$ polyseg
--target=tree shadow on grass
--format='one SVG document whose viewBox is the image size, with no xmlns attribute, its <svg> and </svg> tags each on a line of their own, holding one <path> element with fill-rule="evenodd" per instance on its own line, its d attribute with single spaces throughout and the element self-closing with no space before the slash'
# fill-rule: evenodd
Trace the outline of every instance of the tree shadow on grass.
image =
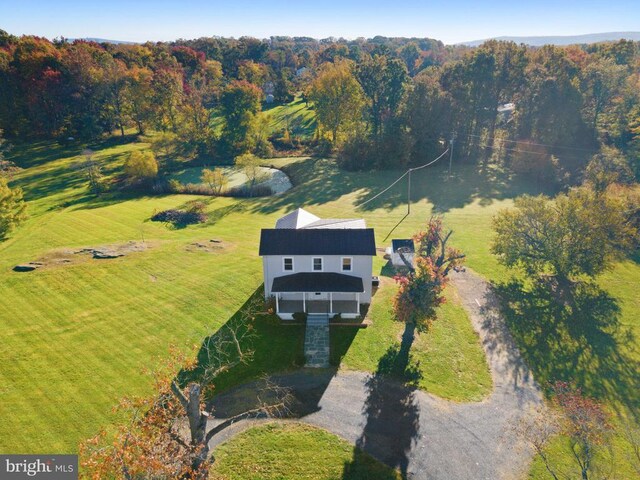
<svg viewBox="0 0 640 480">
<path fill-rule="evenodd" d="M 521 354 L 532 369 L 537 380 L 543 389 L 548 389 L 550 383 L 559 380 L 571 382 L 582 389 L 585 394 L 610 403 L 618 410 L 621 406 L 636 416 L 640 413 L 640 363 L 628 354 L 635 343 L 631 331 L 621 325 L 619 321 L 620 309 L 616 300 L 593 283 L 581 283 L 575 286 L 572 302 L 562 302 L 546 282 L 538 281 L 529 286 L 514 280 L 509 283 L 500 284 L 494 287 L 501 301 L 503 316 L 520 349 Z"/>
<path fill-rule="evenodd" d="M 216 332 L 204 339 L 197 355 L 196 365 L 194 369 L 180 372 L 178 379 L 181 385 L 185 385 L 189 382 L 199 380 L 206 368 L 211 367 L 212 358 L 209 354 L 209 347 L 216 344 L 217 339 L 229 334 L 229 330 L 236 331 L 243 351 L 251 353 L 247 361 L 219 375 L 215 380 L 215 394 L 254 379 L 264 374 L 301 367 L 304 360 L 302 348 L 304 339 L 304 325 L 285 325 L 274 315 L 258 312 L 263 301 L 263 289 L 261 285 L 245 302 Z M 235 358 L 232 353 L 224 352 L 229 354 L 231 359 Z M 244 312 L 255 312 L 249 316 Z"/>
<path fill-rule="evenodd" d="M 79 162 L 84 145 L 76 142 L 68 145 L 61 145 L 53 141 L 41 141 L 37 142 L 17 144 L 6 158 L 25 170 L 17 174 L 15 179 L 12 183 L 23 188 L 27 200 L 32 201 L 71 189 L 80 187 L 87 184 L 86 177 L 73 165 Z M 118 160 L 129 152 L 110 152 L 107 156 L 99 160 L 102 167 L 102 173 L 106 176 L 113 175 L 117 168 Z M 99 158 L 103 154 L 102 150 L 134 141 L 136 137 L 128 137 L 124 139 L 112 137 L 89 146 Z M 63 162 L 56 162 L 63 159 L 71 159 Z M 88 198 L 93 196 L 87 192 Z M 78 159 L 72 160 L 73 156 Z"/>
<path fill-rule="evenodd" d="M 260 391 L 262 382 L 256 379 L 266 374 L 270 375 L 270 379 L 273 383 L 290 391 L 292 398 L 289 408 L 289 416 L 296 418 L 303 417 L 319 410 L 319 402 L 338 368 L 316 369 L 302 368 L 305 362 L 304 353 L 304 341 L 305 325 L 284 322 L 274 315 L 260 314 L 254 316 L 249 322 L 243 312 L 263 299 L 263 290 L 261 286 L 230 319 L 215 333 L 205 339 L 198 355 L 196 369 L 186 372 L 181 372 L 179 379 L 183 385 L 200 377 L 209 359 L 207 345 L 220 335 L 224 335 L 227 328 L 251 330 L 243 349 L 254 352 L 246 364 L 241 364 L 217 377 L 213 393 L 208 400 L 208 405 L 217 418 L 229 418 L 256 407 L 270 394 Z M 351 327 L 331 327 L 332 331 L 337 328 L 344 332 L 339 341 L 331 344 L 331 354 L 333 359 L 341 359 L 351 344 L 359 328 Z"/>
<path fill-rule="evenodd" d="M 377 209 L 393 209 L 407 202 L 407 180 L 402 180 L 383 195 L 364 205 L 364 203 L 386 188 L 406 171 L 399 170 L 351 172 L 340 169 L 333 160 L 310 158 L 283 167 L 295 187 L 280 195 L 257 201 L 254 205 L 254 211 L 262 213 L 272 213 L 279 210 L 318 205 L 337 200 L 343 196 L 358 191 L 353 203 L 356 208 L 363 211 L 369 211 Z M 532 182 L 526 179 L 517 178 L 502 169 L 496 168 L 485 169 L 481 172 L 477 166 L 469 165 L 462 166 L 450 178 L 444 164 L 417 171 L 412 174 L 411 197 L 412 202 L 426 200 L 433 204 L 436 212 L 444 213 L 454 208 L 462 208 L 476 199 L 483 205 L 502 199 L 511 198 L 523 194 L 555 193 L 550 187 Z"/>
<path fill-rule="evenodd" d="M 361 435 L 357 441 L 354 449 L 353 460 L 344 466 L 343 479 L 354 478 L 349 474 L 357 464 L 359 452 L 364 451 L 393 468 L 399 470 L 402 478 L 407 478 L 410 452 L 417 439 L 419 432 L 419 407 L 415 398 L 415 391 L 422 376 L 418 364 L 402 353 L 400 345 L 394 343 L 379 360 L 376 372 L 368 378 L 366 383 L 367 397 L 364 407 L 367 420 Z"/>
<path fill-rule="evenodd" d="M 87 186 L 87 191 L 73 197 L 64 202 L 52 206 L 49 210 L 54 210 L 70 208 L 77 210 L 88 210 L 101 208 L 132 200 L 145 200 L 153 197 L 149 195 L 142 195 L 137 192 L 122 191 L 111 193 L 104 193 L 97 195 L 90 193 Z"/>
</svg>

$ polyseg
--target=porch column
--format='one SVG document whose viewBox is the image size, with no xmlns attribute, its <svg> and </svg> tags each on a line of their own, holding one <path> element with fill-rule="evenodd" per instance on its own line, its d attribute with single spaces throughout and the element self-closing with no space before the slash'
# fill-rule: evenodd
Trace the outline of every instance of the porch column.
<svg viewBox="0 0 640 480">
<path fill-rule="evenodd" d="M 359 293 L 356 293 L 357 312 L 358 316 L 360 314 L 359 297 Z"/>
<path fill-rule="evenodd" d="M 306 312 L 306 293 L 304 292 L 302 292 L 303 300 L 303 312 Z"/>
<path fill-rule="evenodd" d="M 280 314 L 279 309 L 279 297 L 277 293 L 276 295 L 276 313 Z"/>
<path fill-rule="evenodd" d="M 332 296 L 332 292 L 329 292 L 330 307 L 329 312 L 332 313 L 333 313 Z"/>
</svg>

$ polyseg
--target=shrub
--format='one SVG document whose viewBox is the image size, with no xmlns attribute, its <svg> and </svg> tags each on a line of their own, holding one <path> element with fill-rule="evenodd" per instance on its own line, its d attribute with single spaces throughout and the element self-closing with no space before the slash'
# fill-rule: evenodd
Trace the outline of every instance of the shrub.
<svg viewBox="0 0 640 480">
<path fill-rule="evenodd" d="M 258 138 L 254 150 L 255 154 L 259 157 L 265 158 L 269 158 L 273 156 L 274 152 L 274 147 L 268 139 L 262 138 Z"/>
<path fill-rule="evenodd" d="M 363 137 L 354 137 L 346 142 L 341 149 L 338 155 L 337 160 L 338 165 L 345 170 L 354 171 L 363 170 L 371 166 L 374 162 L 371 158 L 371 152 L 374 150 L 372 141 Z"/>
<path fill-rule="evenodd" d="M 294 312 L 292 316 L 294 320 L 299 322 L 306 323 L 308 315 L 306 312 Z"/>
<path fill-rule="evenodd" d="M 25 211 L 26 205 L 23 199 L 23 194 L 21 188 L 10 188 L 6 180 L 0 176 L 0 241 L 4 240 L 17 226 L 25 220 L 26 216 Z"/>
<path fill-rule="evenodd" d="M 167 184 L 166 186 L 169 192 L 172 193 L 184 193 L 184 185 L 179 181 L 175 179 L 170 179 Z"/>
<path fill-rule="evenodd" d="M 124 165 L 124 172 L 128 179 L 133 182 L 144 182 L 149 181 L 157 177 L 158 173 L 158 164 L 152 151 L 140 152 L 142 151 L 133 151 L 130 155 Z"/>
<path fill-rule="evenodd" d="M 216 194 L 208 185 L 189 183 L 184 185 L 182 193 L 196 195 L 204 195 L 213 196 Z"/>
<path fill-rule="evenodd" d="M 295 355 L 294 364 L 294 365 L 302 367 L 303 366 L 306 364 L 306 360 L 307 360 L 304 354 L 305 353 L 299 353 Z"/>
<path fill-rule="evenodd" d="M 204 212 L 206 208 L 206 203 L 200 200 L 190 200 L 185 204 L 185 208 L 187 212 L 194 213 L 204 213 Z"/>
<path fill-rule="evenodd" d="M 322 137 L 317 142 L 315 149 L 315 156 L 325 157 L 330 156 L 333 152 L 333 145 L 329 139 Z"/>
<path fill-rule="evenodd" d="M 189 210 L 168 209 L 154 214 L 151 218 L 152 221 L 156 221 L 173 224 L 175 226 L 186 226 L 186 225 L 203 223 L 207 221 L 207 215 L 201 212 Z"/>
<path fill-rule="evenodd" d="M 269 196 L 273 194 L 271 187 L 267 185 L 255 185 L 252 187 L 243 186 L 241 187 L 234 187 L 223 192 L 223 196 L 240 198 L 261 197 L 265 196 Z"/>
<path fill-rule="evenodd" d="M 276 310 L 276 300 L 275 296 L 271 295 L 265 301 L 264 306 L 264 310 L 270 314 L 273 314 Z"/>
</svg>

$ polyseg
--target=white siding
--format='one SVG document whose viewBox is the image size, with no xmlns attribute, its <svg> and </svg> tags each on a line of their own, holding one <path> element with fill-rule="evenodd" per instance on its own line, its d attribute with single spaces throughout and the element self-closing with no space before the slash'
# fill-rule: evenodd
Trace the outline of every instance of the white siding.
<svg viewBox="0 0 640 480">
<path fill-rule="evenodd" d="M 293 255 L 289 256 L 285 255 L 271 255 L 263 257 L 264 284 L 266 297 L 270 297 L 273 279 L 281 276 L 304 272 L 313 272 L 312 265 L 312 259 L 315 257 L 323 257 L 323 272 L 330 272 L 343 274 L 362 278 L 365 292 L 360 295 L 360 303 L 370 303 L 371 299 L 371 288 L 372 266 L 373 261 L 371 256 L 349 256 L 353 258 L 351 271 L 342 271 L 342 258 L 347 255 Z M 283 257 L 293 257 L 294 261 L 294 271 L 283 271 Z M 339 300 L 335 293 L 334 299 Z"/>
</svg>

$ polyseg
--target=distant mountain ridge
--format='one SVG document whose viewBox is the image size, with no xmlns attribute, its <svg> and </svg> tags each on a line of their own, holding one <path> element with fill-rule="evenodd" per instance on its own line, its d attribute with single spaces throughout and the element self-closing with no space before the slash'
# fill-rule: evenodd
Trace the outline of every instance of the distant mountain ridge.
<svg viewBox="0 0 640 480">
<path fill-rule="evenodd" d="M 83 38 L 71 38 L 67 39 L 68 41 L 81 40 L 89 41 L 99 43 L 117 44 L 134 45 L 138 43 L 139 42 L 125 41 L 108 39 L 98 38 L 87 37 Z"/>
<path fill-rule="evenodd" d="M 606 32 L 604 33 L 596 33 L 580 35 L 556 36 L 503 36 L 458 43 L 457 45 L 463 45 L 475 47 L 480 45 L 488 40 L 512 41 L 518 44 L 522 43 L 532 46 L 541 46 L 547 44 L 559 45 L 588 44 L 609 41 L 617 41 L 623 39 L 636 41 L 640 41 L 640 32 Z"/>
</svg>

